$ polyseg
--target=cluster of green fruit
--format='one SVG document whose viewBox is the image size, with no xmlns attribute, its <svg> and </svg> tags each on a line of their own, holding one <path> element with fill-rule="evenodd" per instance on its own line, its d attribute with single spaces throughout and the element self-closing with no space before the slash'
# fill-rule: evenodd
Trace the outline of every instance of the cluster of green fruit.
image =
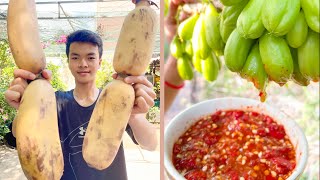
<svg viewBox="0 0 320 180">
<path fill-rule="evenodd" d="M 311 80 L 316 82 L 319 81 L 319 16 L 319 0 L 314 0 L 220 0 L 224 7 L 221 15 L 213 14 L 209 23 L 215 25 L 207 26 L 208 21 L 203 21 L 204 25 L 202 32 L 193 31 L 192 43 L 196 42 L 198 44 L 192 44 L 194 54 L 199 52 L 201 59 L 205 56 L 207 52 L 223 52 L 225 63 L 229 70 L 237 73 L 243 78 L 251 81 L 260 92 L 261 101 L 264 101 L 266 95 L 265 90 L 269 81 L 273 81 L 282 86 L 287 82 L 291 80 L 302 86 L 307 86 Z M 204 19 L 208 19 L 207 14 L 207 10 L 214 6 L 208 5 L 204 14 Z M 198 42 L 207 37 L 207 44 Z M 199 33 L 197 40 L 193 40 L 195 33 Z M 185 40 L 178 34 L 182 43 Z M 208 40 L 209 36 L 214 37 L 214 40 Z M 214 46 L 208 42 L 215 42 Z M 186 22 L 191 21 L 191 16 Z M 185 22 L 182 22 L 179 27 L 183 25 Z M 194 29 L 198 28 L 195 25 Z M 199 18 L 196 25 L 198 24 Z"/>
<path fill-rule="evenodd" d="M 177 64 L 178 72 L 182 79 L 187 80 L 191 80 L 193 77 L 193 71 L 192 64 L 195 69 L 202 74 L 204 78 L 208 81 L 213 81 L 217 78 L 221 66 L 220 61 L 217 55 L 223 54 L 224 44 L 221 38 L 219 28 L 219 20 L 220 22 L 219 14 L 215 8 L 212 4 L 208 4 L 205 9 L 202 13 L 195 13 L 190 17 L 179 24 L 178 30 L 178 34 L 176 35 L 171 43 L 170 48 L 171 53 L 177 60 Z"/>
</svg>

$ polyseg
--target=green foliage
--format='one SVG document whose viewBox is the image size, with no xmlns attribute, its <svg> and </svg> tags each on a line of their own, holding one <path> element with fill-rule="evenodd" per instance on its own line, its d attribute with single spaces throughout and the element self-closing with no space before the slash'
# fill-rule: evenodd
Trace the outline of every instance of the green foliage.
<svg viewBox="0 0 320 180">
<path fill-rule="evenodd" d="M 102 60 L 101 68 L 99 70 L 96 75 L 96 84 L 98 88 L 102 88 L 109 82 L 113 79 L 112 76 L 115 72 L 113 68 L 112 63 L 106 60 Z"/>
<path fill-rule="evenodd" d="M 49 69 L 52 73 L 52 75 L 51 82 L 50 82 L 55 91 L 61 90 L 62 91 L 66 90 L 67 86 L 62 80 L 61 77 L 61 73 L 59 73 L 60 66 L 56 65 L 52 63 L 48 63 L 47 65 L 47 69 Z"/>
<path fill-rule="evenodd" d="M 160 109 L 158 107 L 154 106 L 153 107 L 149 109 L 149 111 L 146 116 L 146 118 L 150 123 L 155 124 L 160 124 Z"/>
<path fill-rule="evenodd" d="M 154 91 L 157 95 L 157 99 L 161 98 L 160 97 L 160 82 L 156 82 L 155 86 L 153 88 Z"/>
<path fill-rule="evenodd" d="M 1 59 L 0 68 L 0 141 L 2 140 L 4 135 L 10 131 L 7 127 L 7 125 L 12 121 L 16 114 L 16 110 L 8 105 L 5 100 L 4 95 L 4 93 L 7 89 L 10 83 L 13 79 L 13 72 L 15 68 L 16 68 L 12 57 L 9 50 L 9 46 L 7 41 L 1 39 L 0 44 L 0 61 Z"/>
</svg>

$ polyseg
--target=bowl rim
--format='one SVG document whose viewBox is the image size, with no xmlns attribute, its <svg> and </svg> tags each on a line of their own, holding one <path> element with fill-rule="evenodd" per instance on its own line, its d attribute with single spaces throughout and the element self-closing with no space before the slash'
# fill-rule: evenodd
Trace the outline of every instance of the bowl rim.
<svg viewBox="0 0 320 180">
<path fill-rule="evenodd" d="M 210 103 L 221 101 L 229 100 L 242 101 L 247 101 L 248 103 L 257 104 L 254 106 L 258 106 L 260 104 L 267 109 L 269 109 L 275 112 L 280 114 L 282 116 L 287 119 L 291 119 L 290 118 L 282 112 L 266 103 L 267 102 L 261 103 L 261 102 L 254 99 L 239 97 L 224 97 L 220 98 L 215 98 L 202 101 L 192 105 L 192 106 L 188 107 L 180 112 L 172 118 L 165 128 L 164 133 L 164 167 L 165 171 L 169 177 L 179 180 L 184 180 L 185 178 L 177 171 L 173 165 L 171 158 L 171 156 L 169 156 L 168 151 L 173 151 L 169 149 L 168 150 L 167 143 L 169 137 L 168 132 L 169 131 L 174 128 L 175 121 L 184 114 L 192 109 L 194 109 L 205 104 Z M 294 180 L 299 178 L 303 172 L 307 164 L 308 158 L 308 143 L 305 135 L 303 131 L 296 121 L 292 120 L 291 121 L 291 123 L 294 124 L 298 133 L 299 141 L 301 144 L 301 152 L 305 152 L 299 157 L 301 158 L 299 162 L 294 169 L 292 173 L 287 179 L 288 180 Z M 233 109 L 235 108 L 231 108 L 229 109 Z"/>
</svg>

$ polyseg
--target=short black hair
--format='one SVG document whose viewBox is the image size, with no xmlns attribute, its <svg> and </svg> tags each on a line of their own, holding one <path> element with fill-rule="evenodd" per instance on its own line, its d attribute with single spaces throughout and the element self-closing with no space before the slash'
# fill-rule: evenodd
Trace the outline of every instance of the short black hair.
<svg viewBox="0 0 320 180">
<path fill-rule="evenodd" d="M 97 46 L 98 46 L 99 56 L 100 59 L 102 57 L 103 49 L 103 45 L 101 37 L 98 34 L 88 30 L 78 30 L 68 35 L 66 43 L 66 54 L 69 59 L 69 55 L 70 45 L 74 42 L 84 42 L 91 43 Z"/>
</svg>

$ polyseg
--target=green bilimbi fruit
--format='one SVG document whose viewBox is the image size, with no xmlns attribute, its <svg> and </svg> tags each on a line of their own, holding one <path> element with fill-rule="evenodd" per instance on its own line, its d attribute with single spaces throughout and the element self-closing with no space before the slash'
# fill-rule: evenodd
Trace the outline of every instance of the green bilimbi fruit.
<svg viewBox="0 0 320 180">
<path fill-rule="evenodd" d="M 191 58 L 193 55 L 192 43 L 191 40 L 187 40 L 186 42 L 185 40 L 185 51 Z"/>
<path fill-rule="evenodd" d="M 241 71 L 246 60 L 249 52 L 252 46 L 255 41 L 252 39 L 246 39 L 241 36 L 238 32 L 236 28 L 231 34 L 226 44 L 224 52 L 225 63 L 229 70 L 233 72 L 239 72 Z"/>
<path fill-rule="evenodd" d="M 243 1 L 246 1 L 244 0 L 220 0 L 221 3 L 225 6 L 231 6 L 243 3 Z"/>
<path fill-rule="evenodd" d="M 182 57 L 182 55 L 184 51 L 184 44 L 182 43 L 177 35 L 175 35 L 170 45 L 170 49 L 171 55 L 177 59 L 180 57 Z"/>
<path fill-rule="evenodd" d="M 224 43 L 226 43 L 230 35 L 236 27 L 238 17 L 246 5 L 248 1 L 249 0 L 242 1 L 244 2 L 233 6 L 225 6 L 221 14 L 220 20 L 220 24 L 219 28 L 220 30 L 220 34 Z"/>
<path fill-rule="evenodd" d="M 267 33 L 260 37 L 259 40 L 259 47 L 260 53 L 265 70 L 267 73 L 269 77 L 269 79 L 274 81 L 280 85 L 284 85 L 287 81 L 291 79 L 291 76 L 293 72 L 293 62 L 290 51 L 289 47 L 284 39 L 280 37 L 277 37 L 271 34 Z"/>
<path fill-rule="evenodd" d="M 260 99 L 263 103 L 264 102 L 266 98 L 266 87 L 268 83 L 268 76 L 266 72 L 265 71 L 261 58 L 259 49 L 259 45 L 260 44 L 256 43 L 251 50 L 249 54 L 245 64 L 240 74 L 241 77 L 253 83 L 256 88 L 260 91 Z"/>
<path fill-rule="evenodd" d="M 199 17 L 199 15 L 200 14 L 197 13 L 193 14 L 193 15 L 182 22 L 180 24 L 178 27 L 178 34 L 180 38 L 184 40 L 188 40 L 192 38 L 192 34 L 193 34 L 194 27 Z"/>
<path fill-rule="evenodd" d="M 193 55 L 192 59 L 192 63 L 195 69 L 200 73 L 202 73 L 201 61 L 202 62 L 203 61 L 199 56 L 195 55 Z"/>
<path fill-rule="evenodd" d="M 296 48 L 300 47 L 305 41 L 307 37 L 308 30 L 308 26 L 306 22 L 303 10 L 301 10 L 296 20 L 294 25 L 290 31 L 286 34 L 286 39 L 288 43 L 291 47 Z"/>
<path fill-rule="evenodd" d="M 307 38 L 303 45 L 298 48 L 298 62 L 300 71 L 303 76 L 310 80 L 317 82 L 319 81 L 319 63 L 320 59 L 319 52 L 319 33 L 317 33 L 309 29 Z"/>
<path fill-rule="evenodd" d="M 293 61 L 294 69 L 292 76 L 292 80 L 299 85 L 304 86 L 308 86 L 310 82 L 310 80 L 309 80 L 302 75 L 299 68 L 298 60 L 297 49 L 291 48 L 290 49 Z"/>
<path fill-rule="evenodd" d="M 177 68 L 179 76 L 184 80 L 191 80 L 193 77 L 193 72 L 191 64 L 191 62 L 188 55 L 184 54 L 183 55 L 182 57 L 178 58 L 177 63 Z"/>
<path fill-rule="evenodd" d="M 205 23 L 206 41 L 210 48 L 216 51 L 217 50 L 222 50 L 224 45 L 223 41 L 220 35 L 219 23 L 220 23 L 219 15 L 214 6 L 210 3 L 206 8 L 205 10 L 205 14 L 204 19 Z"/>
<path fill-rule="evenodd" d="M 299 14 L 300 10 L 300 0 L 266 0 L 262 9 L 262 21 L 266 29 L 271 33 L 276 36 L 282 36 L 288 33 L 293 26 Z"/>
<path fill-rule="evenodd" d="M 314 31 L 320 33 L 320 28 L 319 23 L 320 25 L 320 19 L 319 0 L 301 0 L 301 6 L 305 14 L 306 21 L 309 27 Z"/>
<path fill-rule="evenodd" d="M 219 72 L 220 67 L 219 66 L 219 61 L 217 57 L 214 53 L 210 53 L 207 59 L 201 61 L 201 65 L 203 77 L 208 81 L 211 82 L 217 79 Z"/>
<path fill-rule="evenodd" d="M 241 36 L 245 38 L 256 39 L 260 37 L 263 33 L 265 29 L 261 19 L 261 11 L 265 1 L 263 0 L 250 0 L 241 13 L 238 18 L 237 23 L 237 29 Z"/>
<path fill-rule="evenodd" d="M 198 54 L 201 59 L 206 59 L 209 54 L 210 51 L 211 53 L 211 50 L 207 43 L 206 38 L 206 30 L 204 18 L 204 14 L 200 14 L 200 16 L 197 21 L 195 25 L 192 38 L 192 42 L 193 54 Z"/>
</svg>

